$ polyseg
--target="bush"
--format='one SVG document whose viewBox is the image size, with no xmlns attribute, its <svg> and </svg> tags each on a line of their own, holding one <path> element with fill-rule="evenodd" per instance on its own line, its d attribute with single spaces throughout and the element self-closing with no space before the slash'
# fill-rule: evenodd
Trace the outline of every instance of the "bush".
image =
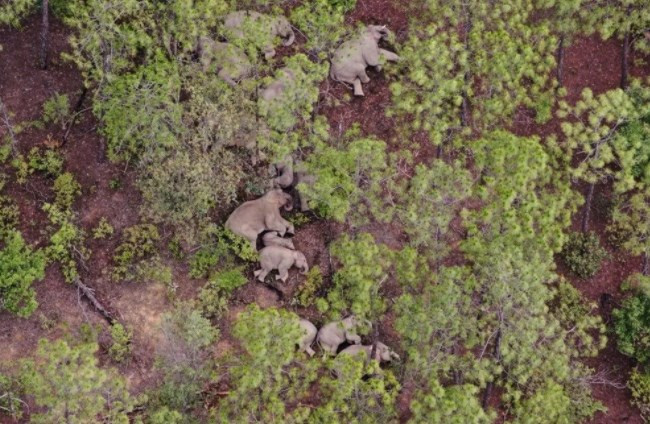
<svg viewBox="0 0 650 424">
<path fill-rule="evenodd" d="M 317 291 L 322 287 L 323 281 L 322 273 L 319 266 L 316 265 L 311 268 L 307 274 L 304 283 L 298 287 L 298 289 L 293 301 L 297 304 L 303 307 L 307 307 L 315 303 Z"/>
<path fill-rule="evenodd" d="M 632 394 L 632 403 L 638 407 L 644 420 L 646 421 L 650 420 L 650 373 L 643 373 L 635 369 L 631 374 L 627 385 Z"/>
<path fill-rule="evenodd" d="M 200 305 L 205 316 L 209 318 L 219 317 L 226 311 L 229 298 L 232 292 L 239 287 L 247 283 L 247 279 L 242 273 L 241 268 L 231 270 L 219 273 L 202 288 L 198 296 Z"/>
<path fill-rule="evenodd" d="M 602 260 L 606 258 L 607 252 L 600 245 L 599 237 L 593 232 L 587 233 L 572 233 L 564 247 L 561 254 L 566 265 L 572 272 L 581 278 L 586 279 L 590 278 L 598 272 L 600 268 Z"/>
<path fill-rule="evenodd" d="M 111 345 L 109 349 L 109 355 L 117 362 L 122 362 L 130 355 L 131 349 L 130 345 L 132 336 L 132 332 L 119 323 L 114 323 L 111 327 Z"/>
<path fill-rule="evenodd" d="M 190 276 L 194 278 L 205 278 L 209 277 L 211 270 L 220 263 L 224 263 L 226 268 L 233 265 L 233 255 L 248 262 L 255 262 L 258 258 L 258 254 L 247 240 L 233 233 L 224 227 L 211 224 L 204 231 L 201 236 L 203 247 L 194 254 L 190 260 Z"/>
<path fill-rule="evenodd" d="M 113 226 L 109 223 L 105 217 L 102 217 L 95 228 L 93 230 L 93 239 L 104 239 L 109 237 L 113 235 L 114 231 Z"/>
<path fill-rule="evenodd" d="M 62 94 L 55 93 L 52 97 L 46 100 L 43 105 L 43 121 L 46 123 L 54 123 L 60 125 L 62 129 L 64 129 L 71 115 L 71 111 L 68 97 L 66 94 L 60 95 Z"/>
<path fill-rule="evenodd" d="M 619 350 L 625 355 L 633 357 L 643 364 L 647 364 L 650 360 L 650 297 L 640 294 L 629 298 L 624 301 L 620 309 L 615 309 L 612 314 L 614 319 L 614 331 L 617 337 L 617 342 Z"/>
<path fill-rule="evenodd" d="M 149 224 L 140 224 L 125 229 L 123 235 L 123 241 L 116 249 L 113 258 L 115 265 L 113 272 L 113 278 L 116 280 L 136 280 L 143 276 L 138 271 L 138 266 L 143 265 L 144 260 L 151 259 L 156 252 L 156 248 L 155 244 L 160 238 L 157 228 L 153 225 Z"/>
<path fill-rule="evenodd" d="M 12 230 L 4 240 L 4 248 L 0 250 L 0 310 L 6 310 L 21 317 L 27 317 L 31 315 L 38 305 L 34 289 L 30 286 L 34 281 L 44 279 L 46 259 L 41 251 L 33 252 L 30 247 L 26 245 L 20 233 Z"/>
<path fill-rule="evenodd" d="M 63 211 L 69 210 L 74 202 L 76 196 L 81 195 L 80 185 L 76 181 L 74 177 L 71 173 L 67 172 L 60 175 L 54 182 L 55 200 L 55 204 Z"/>
<path fill-rule="evenodd" d="M 30 151 L 27 158 L 30 173 L 37 171 L 53 177 L 59 175 L 63 169 L 64 160 L 60 153 L 51 149 L 42 150 L 34 146 Z"/>
<path fill-rule="evenodd" d="M 55 205 L 47 203 L 43 205 L 43 210 L 48 214 L 50 222 L 54 225 L 56 229 L 50 237 L 50 244 L 46 249 L 46 254 L 49 261 L 58 261 L 67 282 L 72 283 L 78 275 L 77 260 L 85 261 L 89 256 L 89 251 L 84 247 L 85 239 L 85 234 L 72 220 L 73 217 L 70 211 L 62 211 Z"/>
<path fill-rule="evenodd" d="M 7 415 L 17 421 L 22 417 L 22 408 L 24 403 L 20 397 L 20 390 L 19 383 L 13 379 L 0 373 L 0 412 Z"/>
</svg>

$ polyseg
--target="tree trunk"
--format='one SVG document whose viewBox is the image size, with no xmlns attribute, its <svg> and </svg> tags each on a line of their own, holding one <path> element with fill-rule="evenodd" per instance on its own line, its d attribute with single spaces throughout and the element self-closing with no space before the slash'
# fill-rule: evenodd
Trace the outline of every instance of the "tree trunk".
<svg viewBox="0 0 650 424">
<path fill-rule="evenodd" d="M 41 37 L 41 44 L 40 61 L 41 69 L 46 70 L 48 66 L 49 34 L 49 0 L 42 0 L 42 27 L 40 39 Z"/>
<path fill-rule="evenodd" d="M 622 66 L 621 81 L 621 88 L 623 89 L 627 88 L 628 83 L 629 63 L 630 39 L 630 35 L 629 31 L 625 33 L 623 44 Z"/>
<path fill-rule="evenodd" d="M 494 382 L 492 381 L 487 384 L 483 397 L 482 401 L 482 405 L 483 409 L 487 409 L 488 404 L 494 384 Z M 493 353 L 494 358 L 499 358 L 500 354 L 500 350 L 501 332 L 499 329 L 496 336 Z"/>
<path fill-rule="evenodd" d="M 85 86 L 83 86 L 79 97 L 75 105 L 74 109 L 72 113 L 72 117 L 69 122 L 61 144 L 61 147 L 67 143 L 70 132 L 77 119 L 77 116 L 81 110 L 84 101 L 88 91 L 88 88 Z M 103 138 L 101 138 L 102 142 L 103 144 Z"/>
<path fill-rule="evenodd" d="M 588 231 L 590 216 L 591 206 L 595 187 L 595 183 L 591 183 L 589 187 L 585 203 L 585 207 L 582 224 L 582 232 L 584 233 Z"/>
<path fill-rule="evenodd" d="M 563 34 L 559 40 L 557 52 L 557 73 L 556 77 L 560 88 L 563 86 L 562 77 L 564 58 L 565 48 L 564 50 L 565 38 Z"/>
<path fill-rule="evenodd" d="M 112 315 L 97 299 L 94 294 L 94 289 L 91 288 L 83 283 L 79 277 L 73 282 L 79 289 L 83 295 L 87 298 L 94 307 L 107 321 L 111 325 L 115 322 L 115 318 Z"/>
<path fill-rule="evenodd" d="M 466 128 L 469 124 L 469 108 L 470 108 L 468 95 L 465 87 L 462 92 L 461 115 L 461 126 Z M 464 35 L 465 39 L 464 44 L 465 44 L 465 48 L 471 55 L 471 51 L 469 43 L 470 34 L 472 30 L 473 24 L 471 8 L 466 11 L 466 31 Z M 471 83 L 471 75 L 469 70 L 467 70 L 464 75 L 464 83 L 466 88 Z M 472 59 L 470 56 L 470 63 Z"/>
<path fill-rule="evenodd" d="M 649 257 L 647 251 L 645 254 L 644 252 L 643 262 L 642 273 L 644 276 L 648 276 L 649 270 Z"/>
</svg>

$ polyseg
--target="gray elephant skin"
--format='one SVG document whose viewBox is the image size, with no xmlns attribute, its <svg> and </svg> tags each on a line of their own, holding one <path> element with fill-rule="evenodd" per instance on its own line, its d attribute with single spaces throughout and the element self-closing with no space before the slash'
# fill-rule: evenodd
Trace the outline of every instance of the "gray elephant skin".
<svg viewBox="0 0 650 424">
<path fill-rule="evenodd" d="M 361 340 L 360 336 L 356 334 L 355 329 L 362 323 L 356 316 L 352 315 L 342 320 L 331 322 L 323 326 L 318 333 L 317 338 L 317 342 L 325 352 L 335 355 L 340 344 L 347 342 L 355 344 L 360 344 Z"/>
<path fill-rule="evenodd" d="M 275 279 L 286 283 L 288 276 L 288 271 L 291 267 L 295 266 L 301 269 L 301 274 L 306 274 L 309 269 L 306 258 L 302 252 L 296 250 L 292 250 L 282 246 L 273 245 L 262 248 L 259 252 L 260 264 L 261 269 L 254 271 L 254 275 L 259 281 L 264 282 L 265 277 L 273 270 L 278 270 L 278 274 Z"/>
<path fill-rule="evenodd" d="M 375 354 L 373 358 L 377 361 L 382 362 L 386 362 L 395 359 L 399 360 L 399 355 L 393 351 L 387 346 L 380 342 L 378 342 L 375 350 Z M 352 345 L 354 346 L 349 346 L 341 351 L 338 355 L 357 355 L 363 352 L 366 358 L 369 358 L 372 352 L 372 345 Z"/>
<path fill-rule="evenodd" d="M 293 208 L 293 201 L 291 196 L 280 189 L 272 189 L 263 196 L 254 200 L 245 202 L 234 210 L 226 221 L 225 226 L 234 233 L 243 237 L 250 241 L 255 250 L 258 235 L 265 230 L 275 230 L 281 237 L 288 233 L 294 234 L 294 228 L 293 224 L 283 218 L 280 213 L 279 209 L 283 207 L 288 211 Z"/>
<path fill-rule="evenodd" d="M 300 319 L 299 324 L 304 333 L 304 335 L 298 344 L 299 346 L 299 351 L 305 352 L 310 356 L 314 356 L 315 352 L 311 347 L 314 341 L 318 331 L 315 325 L 309 321 L 305 319 Z"/>
<path fill-rule="evenodd" d="M 230 13 L 225 18 L 224 25 L 226 37 L 230 39 L 238 38 L 240 39 L 246 36 L 242 27 L 249 25 L 264 25 L 269 32 L 271 38 L 278 36 L 283 39 L 282 45 L 287 46 L 292 45 L 295 40 L 295 35 L 289 21 L 283 16 L 279 16 L 273 17 L 253 11 L 247 11 L 243 10 Z M 275 56 L 275 50 L 272 44 L 263 47 L 263 52 L 267 60 Z"/>
<path fill-rule="evenodd" d="M 399 61 L 399 55 L 384 49 L 379 48 L 378 44 L 380 40 L 387 37 L 389 33 L 386 26 L 370 25 L 355 38 L 343 43 L 335 52 L 331 61 L 330 75 L 333 80 L 352 84 L 354 88 L 354 94 L 357 96 L 364 96 L 361 83 L 368 83 L 370 80 L 366 72 L 366 66 L 374 66 L 377 70 L 381 70 L 381 64 L 383 60 L 392 61 Z"/>
<path fill-rule="evenodd" d="M 246 54 L 239 48 L 229 43 L 221 42 L 216 41 L 208 37 L 201 37 L 199 41 L 200 62 L 204 72 L 207 72 L 210 68 L 214 66 L 218 76 L 232 86 L 234 86 L 241 80 L 251 75 L 253 68 Z"/>
</svg>

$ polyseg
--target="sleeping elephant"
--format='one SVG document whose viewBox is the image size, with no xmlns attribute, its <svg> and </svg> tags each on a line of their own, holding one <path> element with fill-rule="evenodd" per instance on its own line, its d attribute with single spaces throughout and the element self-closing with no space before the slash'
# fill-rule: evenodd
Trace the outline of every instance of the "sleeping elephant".
<svg viewBox="0 0 650 424">
<path fill-rule="evenodd" d="M 271 39 L 280 36 L 283 40 L 282 44 L 285 46 L 291 46 L 295 40 L 295 35 L 289 21 L 283 16 L 272 17 L 253 11 L 237 11 L 229 14 L 225 17 L 224 26 L 226 30 L 225 34 L 228 39 L 236 38 L 240 39 L 248 37 L 244 29 L 247 25 L 254 27 L 260 25 L 265 27 Z M 267 60 L 275 56 L 275 50 L 273 45 L 267 45 L 263 47 L 263 52 Z M 249 35 L 248 38 L 254 38 L 254 35 Z"/>
<path fill-rule="evenodd" d="M 382 343 L 378 342 L 375 350 L 375 354 L 373 358 L 377 361 L 390 361 L 393 359 L 399 360 L 399 355 L 390 349 L 389 347 Z M 352 345 L 342 350 L 338 355 L 356 355 L 362 352 L 364 353 L 366 358 L 370 357 L 372 350 L 373 345 Z"/>
<path fill-rule="evenodd" d="M 347 342 L 355 344 L 360 344 L 361 340 L 360 336 L 356 334 L 355 329 L 362 323 L 356 316 L 352 315 L 342 320 L 331 322 L 323 326 L 318 333 L 317 340 L 323 350 L 331 354 L 336 354 L 339 345 L 347 341 Z"/>
<path fill-rule="evenodd" d="M 211 68 L 216 70 L 219 77 L 226 81 L 230 85 L 234 86 L 242 79 L 252 74 L 252 66 L 246 54 L 239 48 L 229 43 L 218 42 L 208 37 L 201 37 L 199 41 L 200 62 L 205 73 Z"/>
<path fill-rule="evenodd" d="M 268 231 L 263 233 L 262 238 L 262 242 L 263 246 L 259 250 L 264 247 L 273 245 L 280 246 L 293 250 L 295 250 L 295 247 L 291 239 L 282 237 L 279 235 L 277 231 Z"/>
<path fill-rule="evenodd" d="M 399 61 L 399 56 L 392 52 L 379 48 L 378 44 L 380 40 L 387 37 L 389 33 L 386 26 L 370 25 L 353 39 L 345 42 L 335 51 L 331 61 L 330 75 L 333 80 L 352 84 L 354 88 L 354 94 L 359 97 L 364 95 L 361 84 L 370 82 L 365 70 L 367 66 L 375 66 L 377 70 L 381 70 L 381 64 L 383 60 L 392 61 Z"/>
<path fill-rule="evenodd" d="M 315 325 L 309 321 L 305 319 L 300 319 L 299 324 L 305 335 L 298 341 L 299 350 L 305 352 L 310 356 L 313 356 L 315 353 L 311 347 L 318 331 Z"/>
<path fill-rule="evenodd" d="M 290 68 L 283 68 L 277 71 L 277 77 L 262 90 L 260 97 L 263 101 L 270 102 L 281 97 L 288 87 L 295 85 L 295 74 Z"/>
<path fill-rule="evenodd" d="M 259 251 L 260 264 L 261 269 L 254 271 L 254 275 L 259 281 L 264 282 L 265 277 L 274 269 L 278 270 L 278 274 L 275 279 L 286 283 L 288 276 L 288 271 L 291 267 L 295 266 L 301 269 L 301 274 L 306 274 L 309 269 L 306 258 L 302 252 L 295 250 L 288 249 L 282 246 L 272 245 L 264 248 Z"/>
<path fill-rule="evenodd" d="M 287 156 L 280 162 L 269 165 L 269 170 L 270 174 L 274 176 L 273 181 L 273 186 L 275 187 L 286 188 L 291 187 L 294 181 L 293 164 L 293 160 L 291 156 Z"/>
<path fill-rule="evenodd" d="M 293 208 L 293 201 L 291 196 L 280 189 L 272 189 L 263 196 L 255 200 L 245 202 L 234 210 L 226 221 L 225 226 L 234 233 L 243 237 L 249 240 L 255 250 L 258 235 L 265 230 L 276 230 L 281 237 L 288 233 L 294 234 L 294 225 L 282 217 L 279 210 L 282 207 L 289 211 Z"/>
</svg>

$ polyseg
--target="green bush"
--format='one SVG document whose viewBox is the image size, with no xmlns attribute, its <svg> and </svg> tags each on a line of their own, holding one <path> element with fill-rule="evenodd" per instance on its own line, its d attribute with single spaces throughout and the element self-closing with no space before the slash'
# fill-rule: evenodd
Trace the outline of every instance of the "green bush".
<svg viewBox="0 0 650 424">
<path fill-rule="evenodd" d="M 632 403 L 638 407 L 644 420 L 646 421 L 650 420 L 650 373 L 644 373 L 634 369 L 631 374 L 627 385 L 632 394 Z"/>
<path fill-rule="evenodd" d="M 586 279 L 591 277 L 599 271 L 602 261 L 606 258 L 607 254 L 606 250 L 600 246 L 600 242 L 598 236 L 592 232 L 587 233 L 571 233 L 564 247 L 561 254 L 566 265 L 572 272 L 581 278 Z"/>
<path fill-rule="evenodd" d="M 117 362 L 122 362 L 130 355 L 131 347 L 132 332 L 119 323 L 114 323 L 111 327 L 111 345 L 109 349 L 109 356 Z"/>
<path fill-rule="evenodd" d="M 74 177 L 71 173 L 67 172 L 62 174 L 54 180 L 55 203 L 61 210 L 65 211 L 70 209 L 75 199 L 81 192 L 81 186 L 76 181 Z"/>
<path fill-rule="evenodd" d="M 233 255 L 247 262 L 254 262 L 258 260 L 258 255 L 256 251 L 247 240 L 233 233 L 229 230 L 221 226 L 210 224 L 204 230 L 200 237 L 203 247 L 196 252 L 190 259 L 189 263 L 190 267 L 190 276 L 194 278 L 209 278 L 212 269 L 220 263 L 224 264 L 226 268 L 230 266 L 234 265 Z"/>
<path fill-rule="evenodd" d="M 46 261 L 42 251 L 33 251 L 24 241 L 20 233 L 12 230 L 3 241 L 3 247 L 0 251 L 0 310 L 6 310 L 21 317 L 27 317 L 31 315 L 38 305 L 35 292 L 31 285 L 34 281 L 44 279 Z"/>
<path fill-rule="evenodd" d="M 618 349 L 624 354 L 634 358 L 643 364 L 647 364 L 650 360 L 650 297 L 640 294 L 632 297 L 627 298 L 619 309 L 615 309 L 612 314 L 614 319 L 614 331 L 617 337 Z"/>
<path fill-rule="evenodd" d="M 109 237 L 113 235 L 114 229 L 112 225 L 108 221 L 105 217 L 102 217 L 95 228 L 93 230 L 93 239 L 104 239 Z"/>
<path fill-rule="evenodd" d="M 0 238 L 4 237 L 6 234 L 18 225 L 19 209 L 13 200 L 9 196 L 0 195 Z M 5 176 L 0 173 L 0 193 L 5 186 Z"/>
<path fill-rule="evenodd" d="M 205 316 L 209 318 L 220 317 L 227 309 L 229 298 L 233 290 L 247 283 L 247 279 L 242 273 L 241 268 L 231 270 L 218 273 L 217 275 L 202 288 L 198 296 L 199 300 L 199 304 Z"/>
<path fill-rule="evenodd" d="M 60 95 L 62 94 L 55 93 L 52 97 L 46 100 L 43 105 L 43 121 L 46 123 L 54 123 L 59 125 L 64 129 L 71 115 L 71 111 L 68 97 L 66 94 Z"/>
<path fill-rule="evenodd" d="M 311 268 L 307 274 L 304 283 L 299 286 L 293 301 L 300 306 L 305 307 L 315 304 L 317 291 L 322 287 L 323 281 L 322 273 L 319 266 L 317 265 Z"/>
<path fill-rule="evenodd" d="M 85 239 L 85 235 L 82 229 L 77 226 L 73 221 L 73 215 L 69 210 L 63 211 L 56 205 L 47 203 L 43 205 L 43 209 L 48 215 L 51 223 L 55 229 L 50 237 L 50 242 L 45 251 L 49 261 L 57 261 L 60 265 L 66 281 L 70 283 L 78 277 L 77 261 L 85 261 L 89 256 L 89 251 L 84 247 Z"/>
<path fill-rule="evenodd" d="M 155 255 L 156 251 L 155 244 L 160 238 L 157 228 L 153 225 L 149 224 L 139 224 L 125 229 L 122 237 L 123 241 L 116 249 L 114 253 L 113 259 L 115 266 L 113 270 L 113 279 L 118 281 L 129 280 L 137 280 L 142 275 L 138 271 L 138 266 L 148 259 Z"/>
<path fill-rule="evenodd" d="M 22 417 L 22 408 L 24 404 L 20 396 L 21 389 L 19 383 L 12 378 L 4 375 L 0 372 L 0 413 L 6 415 L 7 415 L 17 421 Z"/>
</svg>

